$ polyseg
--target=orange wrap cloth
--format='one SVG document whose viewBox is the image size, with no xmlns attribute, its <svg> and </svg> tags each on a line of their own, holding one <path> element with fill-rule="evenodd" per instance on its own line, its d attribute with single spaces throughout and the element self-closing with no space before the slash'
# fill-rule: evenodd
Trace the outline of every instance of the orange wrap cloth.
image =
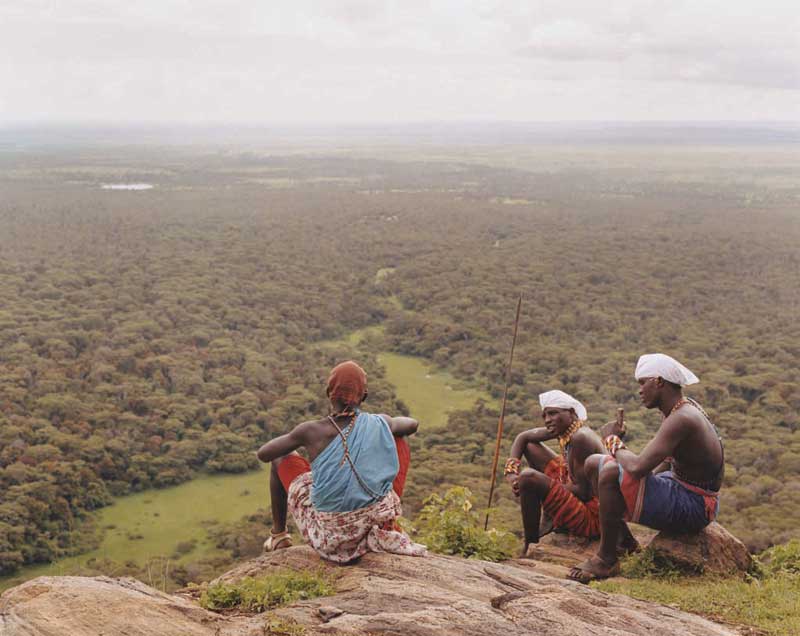
<svg viewBox="0 0 800 636">
<path fill-rule="evenodd" d="M 553 481 L 551 487 L 546 497 L 542 503 L 542 508 L 551 517 L 555 528 L 565 528 L 569 534 L 584 537 L 594 538 L 600 536 L 599 505 L 599 500 L 595 497 L 586 502 L 582 501 L 568 490 L 560 481 L 564 460 L 560 455 L 549 461 L 543 472 Z"/>
<path fill-rule="evenodd" d="M 329 376 L 327 384 L 327 395 L 331 400 L 337 399 L 347 406 L 356 407 L 363 401 L 367 388 L 367 377 L 365 372 L 359 365 L 352 361 L 346 361 L 333 368 Z"/>
</svg>

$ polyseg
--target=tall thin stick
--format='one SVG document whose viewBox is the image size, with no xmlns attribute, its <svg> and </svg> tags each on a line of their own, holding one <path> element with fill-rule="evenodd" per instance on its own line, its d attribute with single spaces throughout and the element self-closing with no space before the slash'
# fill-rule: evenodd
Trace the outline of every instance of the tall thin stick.
<svg viewBox="0 0 800 636">
<path fill-rule="evenodd" d="M 511 370 L 519 323 L 522 295 L 520 294 L 517 305 L 513 336 L 508 364 L 506 368 L 505 385 L 500 416 L 498 421 L 496 442 L 491 473 L 491 482 L 485 522 L 484 526 L 484 530 L 488 530 L 489 518 L 496 478 L 496 474 L 502 438 L 508 391 L 510 382 Z"/>
</svg>

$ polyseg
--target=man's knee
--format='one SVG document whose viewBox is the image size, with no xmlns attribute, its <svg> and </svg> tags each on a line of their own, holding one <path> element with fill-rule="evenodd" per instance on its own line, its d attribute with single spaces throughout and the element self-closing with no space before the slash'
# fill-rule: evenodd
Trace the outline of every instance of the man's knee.
<svg viewBox="0 0 800 636">
<path fill-rule="evenodd" d="M 534 469 L 529 469 L 522 472 L 519 478 L 519 488 L 521 493 L 535 493 L 541 496 L 545 495 L 549 492 L 551 485 L 551 479 L 544 474 Z"/>
<path fill-rule="evenodd" d="M 599 470 L 598 485 L 601 487 L 612 487 L 619 488 L 619 465 L 615 460 L 611 460 L 605 462 Z"/>
<path fill-rule="evenodd" d="M 584 465 L 584 472 L 590 479 L 596 478 L 599 474 L 604 459 L 607 455 L 599 454 L 593 454 L 586 459 Z"/>
</svg>

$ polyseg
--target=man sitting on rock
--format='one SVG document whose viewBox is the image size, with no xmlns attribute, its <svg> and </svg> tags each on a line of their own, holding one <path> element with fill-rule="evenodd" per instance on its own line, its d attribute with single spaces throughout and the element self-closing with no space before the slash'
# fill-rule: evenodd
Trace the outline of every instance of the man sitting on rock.
<svg viewBox="0 0 800 636">
<path fill-rule="evenodd" d="M 272 462 L 270 487 L 273 528 L 263 548 L 268 551 L 289 547 L 292 542 L 286 527 L 288 507 L 303 537 L 323 558 L 339 563 L 349 562 L 371 550 L 418 556 L 425 554 L 425 547 L 414 543 L 396 526 L 396 520 L 402 513 L 400 501 L 410 461 L 410 452 L 406 436 L 415 433 L 419 424 L 412 418 L 370 414 L 360 410 L 360 405 L 367 396 L 367 377 L 362 368 L 351 360 L 337 365 L 331 372 L 326 386 L 332 413 L 324 418 L 299 424 L 290 432 L 263 445 L 256 454 L 262 462 Z M 300 446 L 306 449 L 310 462 L 295 452 Z"/>
<path fill-rule="evenodd" d="M 724 474 L 724 453 L 721 439 L 706 413 L 696 401 L 683 396 L 682 387 L 700 381 L 691 371 L 669 356 L 657 353 L 640 356 L 635 372 L 640 398 L 647 409 L 660 409 L 664 419 L 656 435 L 638 455 L 627 449 L 622 439 L 625 432 L 624 422 L 609 422 L 601 431 L 609 455 L 597 455 L 586 460 L 586 471 L 596 481 L 601 513 L 601 542 L 597 554 L 571 570 L 570 578 L 584 582 L 616 575 L 620 569 L 616 547 L 620 531 L 626 528 L 623 519 L 657 529 L 676 533 L 697 532 L 714 520 L 718 511 L 718 494 Z"/>
<path fill-rule="evenodd" d="M 524 536 L 523 556 L 531 543 L 537 543 L 543 534 L 540 527 L 540 517 L 542 508 L 555 529 L 563 529 L 571 534 L 583 537 L 598 537 L 600 533 L 598 499 L 592 496 L 591 483 L 584 474 L 584 463 L 591 455 L 603 452 L 602 440 L 585 423 L 587 416 L 586 408 L 577 400 L 561 390 L 553 390 L 539 395 L 544 427 L 531 429 L 520 433 L 513 442 L 510 457 L 506 462 L 504 473 L 514 492 L 520 499 Z M 557 455 L 542 442 L 558 438 L 561 454 Z M 524 454 L 529 468 L 520 472 L 521 459 Z"/>
</svg>

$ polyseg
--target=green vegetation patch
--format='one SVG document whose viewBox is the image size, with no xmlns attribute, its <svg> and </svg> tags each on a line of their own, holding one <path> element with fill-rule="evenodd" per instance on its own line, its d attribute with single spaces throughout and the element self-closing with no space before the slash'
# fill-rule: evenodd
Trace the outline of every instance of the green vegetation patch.
<svg viewBox="0 0 800 636">
<path fill-rule="evenodd" d="M 753 573 L 745 579 L 692 576 L 675 564 L 666 560 L 647 549 L 624 560 L 621 574 L 630 580 L 619 579 L 593 584 L 600 590 L 628 595 L 636 598 L 674 606 L 686 611 L 703 615 L 717 621 L 756 628 L 758 633 L 783 635 L 800 633 L 800 605 L 797 600 L 800 596 L 800 541 L 793 540 L 786 544 L 773 547 L 757 557 Z"/>
<path fill-rule="evenodd" d="M 759 555 L 756 561 L 756 569 L 757 575 L 761 578 L 768 578 L 778 576 L 794 577 L 800 579 L 800 540 L 795 539 L 785 544 L 772 547 Z"/>
<path fill-rule="evenodd" d="M 450 488 L 443 496 L 433 494 L 423 502 L 424 506 L 417 520 L 417 532 L 420 540 L 433 552 L 491 561 L 501 561 L 511 557 L 518 541 L 511 533 L 494 529 L 485 531 L 482 526 L 482 520 L 473 506 L 471 490 L 461 487 Z"/>
<path fill-rule="evenodd" d="M 231 609 L 238 609 L 243 611 L 259 613 L 300 600 L 304 600 L 333 594 L 335 590 L 330 580 L 321 573 L 311 572 L 280 571 L 266 576 L 256 578 L 248 577 L 234 583 L 220 582 L 209 585 L 202 593 L 199 603 L 205 609 L 216 611 Z"/>
<path fill-rule="evenodd" d="M 652 578 L 628 580 L 619 579 L 591 584 L 597 589 L 607 592 L 624 594 L 638 599 L 656 602 L 676 607 L 684 611 L 703 615 L 713 620 L 730 624 L 753 626 L 763 633 L 778 635 L 800 634 L 800 578 L 782 575 L 761 580 L 717 579 L 703 577 L 659 579 Z"/>
<path fill-rule="evenodd" d="M 680 577 L 701 575 L 701 570 L 690 568 L 687 564 L 674 561 L 667 556 L 648 547 L 636 554 L 631 555 L 622 561 L 622 575 L 631 579 L 651 578 L 668 579 L 673 580 Z"/>
</svg>

